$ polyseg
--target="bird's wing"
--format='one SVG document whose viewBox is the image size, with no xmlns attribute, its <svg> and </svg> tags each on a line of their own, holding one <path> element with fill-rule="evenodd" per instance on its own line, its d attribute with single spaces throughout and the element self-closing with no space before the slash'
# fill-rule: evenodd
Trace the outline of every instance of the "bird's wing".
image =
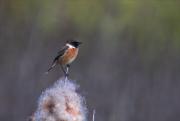
<svg viewBox="0 0 180 121">
<path fill-rule="evenodd" d="M 58 54 L 54 59 L 51 65 L 51 66 L 46 73 L 47 73 L 54 67 L 55 67 L 59 58 L 59 57 L 63 56 L 65 52 L 68 48 L 68 46 L 64 46 L 58 53 Z"/>
<path fill-rule="evenodd" d="M 68 46 L 65 46 L 62 48 L 61 49 L 58 53 L 58 54 L 55 58 L 53 62 L 53 63 L 57 61 L 59 58 L 59 57 L 63 56 L 66 51 L 68 48 Z"/>
<path fill-rule="evenodd" d="M 63 55 L 68 48 L 68 46 L 65 46 L 62 48 L 61 49 L 58 53 L 58 57 Z"/>
</svg>

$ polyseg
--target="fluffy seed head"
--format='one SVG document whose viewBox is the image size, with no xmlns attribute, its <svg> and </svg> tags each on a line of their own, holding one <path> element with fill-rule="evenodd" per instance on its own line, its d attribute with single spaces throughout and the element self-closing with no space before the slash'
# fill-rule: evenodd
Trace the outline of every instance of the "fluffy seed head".
<svg viewBox="0 0 180 121">
<path fill-rule="evenodd" d="M 86 107 L 84 99 L 76 91 L 78 87 L 76 84 L 69 80 L 65 80 L 64 78 L 61 78 L 50 88 L 44 91 L 40 97 L 39 101 L 38 102 L 38 108 L 34 115 L 34 121 L 86 121 Z"/>
</svg>

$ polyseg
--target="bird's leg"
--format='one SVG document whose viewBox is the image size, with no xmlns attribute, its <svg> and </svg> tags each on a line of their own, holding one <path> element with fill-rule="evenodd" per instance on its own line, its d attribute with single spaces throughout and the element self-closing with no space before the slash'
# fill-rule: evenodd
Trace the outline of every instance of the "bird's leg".
<svg viewBox="0 0 180 121">
<path fill-rule="evenodd" d="M 70 65 L 68 65 L 70 64 L 66 65 L 66 77 L 70 76 L 69 75 L 69 71 Z"/>
<path fill-rule="evenodd" d="M 62 64 L 61 66 L 62 70 L 65 76 L 66 76 L 66 72 Z"/>
</svg>

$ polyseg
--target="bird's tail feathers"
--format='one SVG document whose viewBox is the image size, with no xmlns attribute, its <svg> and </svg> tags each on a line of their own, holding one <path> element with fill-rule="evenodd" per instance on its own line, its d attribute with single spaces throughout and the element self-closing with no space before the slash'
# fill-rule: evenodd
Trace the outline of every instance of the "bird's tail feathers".
<svg viewBox="0 0 180 121">
<path fill-rule="evenodd" d="M 46 74 L 50 73 L 48 72 L 50 71 L 55 67 L 57 63 L 55 62 L 53 62 L 53 63 L 50 68 L 49 68 L 47 72 L 44 73 Z"/>
</svg>

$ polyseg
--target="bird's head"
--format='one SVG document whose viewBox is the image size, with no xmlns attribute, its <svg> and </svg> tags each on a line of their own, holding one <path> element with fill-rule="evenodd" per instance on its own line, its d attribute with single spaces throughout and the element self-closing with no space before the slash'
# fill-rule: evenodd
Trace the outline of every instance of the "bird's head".
<svg viewBox="0 0 180 121">
<path fill-rule="evenodd" d="M 74 47 L 78 48 L 80 44 L 81 44 L 83 43 L 76 40 L 68 40 L 66 43 Z"/>
</svg>

